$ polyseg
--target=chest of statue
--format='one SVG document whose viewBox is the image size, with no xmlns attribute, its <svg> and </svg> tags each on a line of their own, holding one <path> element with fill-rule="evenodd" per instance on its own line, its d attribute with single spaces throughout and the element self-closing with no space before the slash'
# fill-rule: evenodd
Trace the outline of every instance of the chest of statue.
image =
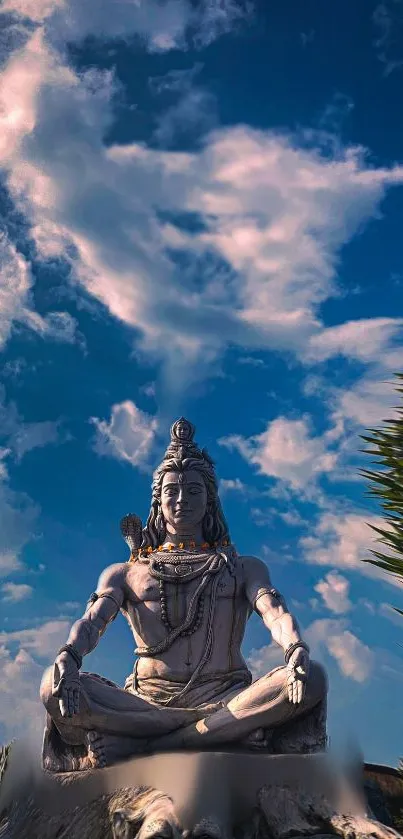
<svg viewBox="0 0 403 839">
<path fill-rule="evenodd" d="M 156 560 L 137 561 L 133 563 L 127 575 L 126 582 L 128 589 L 128 598 L 134 603 L 156 602 L 160 600 L 162 588 L 166 597 L 176 599 L 181 593 L 188 601 L 197 590 L 209 569 L 208 559 L 189 556 L 185 558 L 172 556 L 157 556 Z M 204 591 L 207 597 L 215 581 L 216 594 L 217 598 L 233 599 L 241 594 L 241 582 L 238 578 L 238 569 L 224 566 L 216 573 L 208 574 L 209 579 Z"/>
</svg>

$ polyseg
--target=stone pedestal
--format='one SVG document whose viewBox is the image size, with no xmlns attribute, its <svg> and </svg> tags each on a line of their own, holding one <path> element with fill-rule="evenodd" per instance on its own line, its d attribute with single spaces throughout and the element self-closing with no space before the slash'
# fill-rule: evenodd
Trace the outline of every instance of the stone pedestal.
<svg viewBox="0 0 403 839">
<path fill-rule="evenodd" d="M 332 763 L 327 754 L 277 755 L 222 753 L 168 753 L 134 759 L 106 769 L 55 774 L 43 772 L 38 766 L 25 776 L 26 784 L 11 782 L 12 796 L 0 796 L 0 839 L 100 839 L 189 839 L 283 839 L 313 835 L 332 836 L 336 834 L 347 839 L 391 839 L 398 836 L 396 832 L 366 816 L 366 805 L 363 796 Z M 12 754 L 9 769 L 13 772 Z"/>
</svg>

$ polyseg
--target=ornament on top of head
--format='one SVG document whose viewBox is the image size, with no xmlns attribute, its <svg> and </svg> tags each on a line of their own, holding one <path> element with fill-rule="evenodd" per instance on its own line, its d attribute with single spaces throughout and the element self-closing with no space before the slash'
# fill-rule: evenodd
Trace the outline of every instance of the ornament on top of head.
<svg viewBox="0 0 403 839">
<path fill-rule="evenodd" d="M 211 466 L 215 465 L 205 449 L 200 449 L 198 445 L 194 442 L 195 426 L 183 417 L 180 417 L 171 427 L 170 431 L 171 441 L 166 451 L 164 458 L 173 458 L 181 460 L 189 458 L 205 459 Z"/>
</svg>

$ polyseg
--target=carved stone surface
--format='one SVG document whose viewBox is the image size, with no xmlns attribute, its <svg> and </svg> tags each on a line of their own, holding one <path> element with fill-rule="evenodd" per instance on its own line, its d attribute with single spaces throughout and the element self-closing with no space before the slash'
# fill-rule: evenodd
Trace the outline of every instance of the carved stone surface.
<svg viewBox="0 0 403 839">
<path fill-rule="evenodd" d="M 279 727 L 272 730 L 271 749 L 273 754 L 309 754 L 326 751 L 328 743 L 326 724 L 327 715 L 326 712 L 326 700 L 323 700 L 308 714 L 295 720 L 291 723 Z"/>
</svg>

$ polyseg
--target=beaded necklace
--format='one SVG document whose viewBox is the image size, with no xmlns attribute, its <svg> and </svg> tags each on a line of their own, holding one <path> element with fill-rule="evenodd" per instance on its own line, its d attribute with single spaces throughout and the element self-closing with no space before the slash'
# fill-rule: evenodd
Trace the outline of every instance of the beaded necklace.
<svg viewBox="0 0 403 839">
<path fill-rule="evenodd" d="M 169 619 L 168 611 L 167 592 L 166 588 L 167 584 L 175 584 L 179 582 L 185 584 L 200 578 L 207 573 L 208 574 L 212 561 L 216 557 L 216 553 L 197 552 L 193 550 L 190 554 L 184 548 L 174 553 L 164 550 L 146 558 L 139 559 L 149 565 L 149 572 L 151 576 L 158 580 L 159 586 L 160 608 L 161 619 L 170 633 L 174 628 Z M 180 632 L 181 637 L 189 637 L 199 629 L 202 623 L 204 611 L 205 594 L 205 585 L 197 588 L 197 605 L 189 625 Z M 198 567 L 192 568 L 194 562 Z M 188 561 L 192 562 L 191 566 Z"/>
<path fill-rule="evenodd" d="M 222 567 L 222 561 L 227 559 L 221 552 L 211 549 L 203 552 L 181 548 L 174 553 L 167 550 L 147 552 L 146 556 L 139 554 L 136 560 L 148 565 L 150 575 L 158 580 L 161 618 L 168 631 L 166 642 L 161 645 L 165 648 L 165 643 L 171 644 L 174 637 L 186 637 L 194 634 L 201 625 L 203 619 L 205 602 L 205 591 L 212 579 Z M 198 584 L 188 604 L 186 618 L 180 626 L 174 628 L 169 620 L 166 586 L 170 584 L 185 584 L 198 579 Z M 148 655 L 156 654 L 156 650 L 160 645 L 156 645 L 152 653 L 150 648 L 138 649 L 137 654 Z"/>
</svg>

